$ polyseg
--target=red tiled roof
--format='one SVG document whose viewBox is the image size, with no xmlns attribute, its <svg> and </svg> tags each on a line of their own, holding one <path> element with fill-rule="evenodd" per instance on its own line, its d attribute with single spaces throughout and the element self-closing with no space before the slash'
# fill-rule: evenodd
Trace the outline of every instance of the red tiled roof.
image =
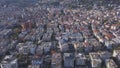
<svg viewBox="0 0 120 68">
<path fill-rule="evenodd" d="M 108 39 L 112 39 L 114 36 L 111 34 L 108 33 L 104 36 L 107 37 Z"/>
<path fill-rule="evenodd" d="M 89 46 L 89 43 L 87 42 L 85 42 L 83 43 L 85 47 Z"/>
<path fill-rule="evenodd" d="M 94 33 L 98 33 L 100 31 L 96 29 L 93 30 Z"/>
</svg>

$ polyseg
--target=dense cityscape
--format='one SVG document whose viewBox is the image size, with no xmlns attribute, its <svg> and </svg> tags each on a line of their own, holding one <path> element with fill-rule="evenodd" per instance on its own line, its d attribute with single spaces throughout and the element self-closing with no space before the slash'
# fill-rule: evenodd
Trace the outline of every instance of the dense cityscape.
<svg viewBox="0 0 120 68">
<path fill-rule="evenodd" d="M 120 68 L 120 0 L 0 0 L 0 68 Z"/>
</svg>

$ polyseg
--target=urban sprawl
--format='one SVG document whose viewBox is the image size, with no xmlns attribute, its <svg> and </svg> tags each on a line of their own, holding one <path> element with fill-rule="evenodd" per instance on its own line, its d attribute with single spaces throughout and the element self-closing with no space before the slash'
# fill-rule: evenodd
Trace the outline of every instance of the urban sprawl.
<svg viewBox="0 0 120 68">
<path fill-rule="evenodd" d="M 120 68 L 120 0 L 35 0 L 17 0 L 13 0 L 13 2 L 10 2 L 10 0 L 0 0 L 0 68 Z"/>
</svg>

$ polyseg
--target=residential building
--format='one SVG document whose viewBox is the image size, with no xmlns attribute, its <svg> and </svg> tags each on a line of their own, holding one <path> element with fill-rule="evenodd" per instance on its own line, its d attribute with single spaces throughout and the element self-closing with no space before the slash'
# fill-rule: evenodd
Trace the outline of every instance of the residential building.
<svg viewBox="0 0 120 68">
<path fill-rule="evenodd" d="M 93 45 L 92 45 L 87 41 L 86 40 L 83 44 L 85 48 L 85 53 L 88 53 L 92 51 L 93 49 Z"/>
<path fill-rule="evenodd" d="M 120 64 L 120 50 L 114 50 L 113 53 L 113 57 L 116 58 L 117 63 Z"/>
<path fill-rule="evenodd" d="M 75 52 L 82 53 L 80 52 L 84 52 L 84 48 L 85 50 L 83 43 L 84 42 L 74 42 L 76 43 L 72 43 L 74 44 Z"/>
<path fill-rule="evenodd" d="M 75 65 L 78 66 L 82 66 L 86 65 L 87 60 L 86 56 L 81 53 L 79 53 L 75 55 Z"/>
<path fill-rule="evenodd" d="M 37 56 L 34 56 L 31 60 L 31 65 L 34 66 L 39 66 L 39 68 L 43 68 L 43 57 L 40 57 L 36 55 Z"/>
<path fill-rule="evenodd" d="M 111 59 L 106 59 L 105 64 L 106 62 L 106 68 L 118 68 L 118 67 L 115 62 Z"/>
<path fill-rule="evenodd" d="M 43 46 L 44 55 L 45 54 L 50 53 L 51 45 L 52 45 L 51 42 L 43 42 L 42 41 L 41 46 Z"/>
<path fill-rule="evenodd" d="M 41 68 L 40 65 L 28 65 L 28 68 Z"/>
<path fill-rule="evenodd" d="M 5 29 L 1 31 L 0 32 L 0 38 L 7 38 L 5 39 L 10 38 L 10 36 L 12 33 L 13 32 L 12 29 Z"/>
<path fill-rule="evenodd" d="M 51 68 L 62 68 L 62 58 L 61 53 L 54 53 L 52 54 L 51 63 Z"/>
<path fill-rule="evenodd" d="M 112 53 L 111 53 L 107 51 L 101 51 L 103 52 L 98 52 L 100 56 L 100 57 L 104 62 L 106 59 L 110 59 L 112 57 Z"/>
<path fill-rule="evenodd" d="M 60 47 L 61 52 L 67 52 L 69 50 L 69 46 L 68 43 L 64 43 L 66 44 L 61 44 L 63 45 L 59 44 L 59 49 Z"/>
<path fill-rule="evenodd" d="M 93 50 L 96 51 L 103 49 L 102 48 L 102 47 L 101 43 L 98 43 L 100 42 L 95 39 L 89 39 L 90 45 L 94 46 L 93 47 Z"/>
<path fill-rule="evenodd" d="M 18 68 L 18 60 L 16 59 L 11 55 L 9 55 L 5 56 L 5 57 L 0 64 L 1 68 Z"/>
<path fill-rule="evenodd" d="M 36 45 L 31 42 L 28 42 L 24 43 L 18 43 L 17 47 L 16 45 L 16 49 L 17 49 L 19 53 L 24 54 L 35 54 L 35 50 L 37 46 L 38 45 Z"/>
<path fill-rule="evenodd" d="M 83 37 L 81 33 L 72 33 L 74 34 L 70 34 L 69 37 L 72 41 L 76 41 L 81 42 L 83 41 Z"/>
<path fill-rule="evenodd" d="M 101 61 L 100 57 L 98 53 L 89 53 L 90 58 L 91 62 L 91 64 L 92 68 L 101 68 L 102 59 Z"/>
<path fill-rule="evenodd" d="M 43 46 L 41 46 L 39 45 L 36 49 L 35 51 L 37 55 L 43 55 L 44 51 L 43 50 Z"/>
<path fill-rule="evenodd" d="M 64 65 L 63 63 L 64 67 L 65 68 L 74 68 L 74 64 L 75 58 L 73 53 L 64 53 L 63 57 Z"/>
</svg>

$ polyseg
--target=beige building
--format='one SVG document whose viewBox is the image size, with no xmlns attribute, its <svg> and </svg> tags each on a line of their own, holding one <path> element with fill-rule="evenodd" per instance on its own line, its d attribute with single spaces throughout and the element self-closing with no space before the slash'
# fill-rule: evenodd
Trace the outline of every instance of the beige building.
<svg viewBox="0 0 120 68">
<path fill-rule="evenodd" d="M 100 57 L 98 53 L 89 53 L 90 58 L 91 62 L 92 68 L 101 68 L 101 67 L 102 59 L 101 61 Z"/>
</svg>

